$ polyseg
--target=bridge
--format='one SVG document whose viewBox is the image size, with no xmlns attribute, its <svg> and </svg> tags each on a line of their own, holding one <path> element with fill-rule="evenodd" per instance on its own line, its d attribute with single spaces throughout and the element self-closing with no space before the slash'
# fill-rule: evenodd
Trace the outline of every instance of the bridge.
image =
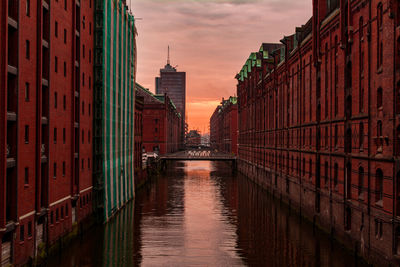
<svg viewBox="0 0 400 267">
<path fill-rule="evenodd" d="M 160 160 L 165 161 L 230 161 L 235 163 L 236 161 L 236 157 L 234 154 L 230 154 L 209 149 L 188 149 L 190 150 L 181 151 L 173 153 L 166 154 L 160 157 Z"/>
</svg>

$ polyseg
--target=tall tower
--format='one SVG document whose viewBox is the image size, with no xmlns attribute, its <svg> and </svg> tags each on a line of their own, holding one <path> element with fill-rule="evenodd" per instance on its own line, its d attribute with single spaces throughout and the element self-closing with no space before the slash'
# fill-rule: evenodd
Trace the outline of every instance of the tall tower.
<svg viewBox="0 0 400 267">
<path fill-rule="evenodd" d="M 166 93 L 175 105 L 182 118 L 181 125 L 181 144 L 183 144 L 184 139 L 184 135 L 186 108 L 186 72 L 178 72 L 176 68 L 171 66 L 170 61 L 170 49 L 168 45 L 168 50 L 167 63 L 163 69 L 160 69 L 160 77 L 156 77 L 155 81 L 156 87 L 156 94 L 162 94 Z"/>
</svg>

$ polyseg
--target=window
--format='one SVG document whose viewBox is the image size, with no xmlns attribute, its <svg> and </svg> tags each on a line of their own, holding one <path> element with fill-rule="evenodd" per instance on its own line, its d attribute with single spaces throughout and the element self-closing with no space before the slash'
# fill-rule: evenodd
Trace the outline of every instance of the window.
<svg viewBox="0 0 400 267">
<path fill-rule="evenodd" d="M 30 59 L 30 41 L 28 40 L 26 40 L 26 59 Z"/>
<path fill-rule="evenodd" d="M 58 23 L 59 22 L 55 21 L 55 35 L 56 39 L 58 36 Z"/>
<path fill-rule="evenodd" d="M 362 199 L 363 198 L 363 194 L 364 178 L 364 171 L 363 167 L 359 167 L 358 174 L 358 191 L 359 199 Z"/>
<path fill-rule="evenodd" d="M 328 163 L 329 162 L 325 161 L 325 165 L 324 167 L 325 171 L 325 175 L 324 179 L 325 187 L 329 186 L 328 185 L 328 178 L 329 172 Z"/>
<path fill-rule="evenodd" d="M 64 9 L 67 10 L 67 0 L 64 0 Z"/>
<path fill-rule="evenodd" d="M 56 74 L 58 71 L 58 58 L 56 55 L 55 57 L 54 65 L 55 69 Z"/>
<path fill-rule="evenodd" d="M 91 63 L 91 49 L 89 49 L 89 63 Z"/>
<path fill-rule="evenodd" d="M 359 20 L 359 37 L 361 41 L 362 39 L 364 34 L 363 23 L 363 17 L 361 16 Z"/>
<path fill-rule="evenodd" d="M 90 134 L 90 129 L 88 132 L 88 143 L 90 144 L 91 137 Z"/>
<path fill-rule="evenodd" d="M 56 178 L 57 174 L 57 164 L 55 163 L 53 163 L 53 178 Z"/>
<path fill-rule="evenodd" d="M 382 129 L 382 121 L 380 120 L 378 120 L 377 125 L 377 137 L 379 138 L 383 136 Z"/>
<path fill-rule="evenodd" d="M 400 156 L 400 125 L 398 125 L 396 129 L 395 136 L 395 143 L 394 141 L 395 147 L 395 156 Z M 400 179 L 399 180 L 400 182 Z M 399 195 L 400 197 L 400 194 Z"/>
<path fill-rule="evenodd" d="M 65 209 L 65 214 L 67 218 L 69 215 L 69 208 L 68 204 L 66 204 Z"/>
<path fill-rule="evenodd" d="M 83 43 L 82 48 L 82 57 L 85 58 L 85 46 Z"/>
<path fill-rule="evenodd" d="M 395 104 L 396 114 L 400 114 L 400 81 L 397 82 L 397 83 L 395 95 L 396 95 L 395 98 L 396 103 Z"/>
<path fill-rule="evenodd" d="M 82 102 L 82 115 L 84 115 L 84 102 Z"/>
<path fill-rule="evenodd" d="M 29 18 L 30 14 L 30 0 L 26 0 L 26 14 Z"/>
<path fill-rule="evenodd" d="M 25 172 L 24 170 L 25 174 L 24 184 L 27 185 L 29 184 L 29 168 L 27 167 L 25 167 Z"/>
<path fill-rule="evenodd" d="M 338 165 L 336 162 L 334 165 L 334 188 L 337 192 L 338 188 L 337 188 L 338 186 Z"/>
<path fill-rule="evenodd" d="M 29 83 L 25 83 L 25 101 L 29 101 L 30 99 L 30 85 Z"/>
<path fill-rule="evenodd" d="M 82 144 L 84 144 L 84 130 L 82 130 Z"/>
<path fill-rule="evenodd" d="M 377 47 L 377 66 L 378 70 L 381 66 L 382 68 L 383 56 L 383 49 L 382 34 L 383 26 L 382 28 L 383 22 L 383 7 L 382 3 L 379 3 L 377 9 L 377 43 L 376 41 Z"/>
<path fill-rule="evenodd" d="M 81 167 L 83 171 L 84 169 L 84 159 L 82 159 L 81 163 Z"/>
<path fill-rule="evenodd" d="M 89 89 L 91 89 L 91 76 L 89 76 Z"/>
<path fill-rule="evenodd" d="M 90 162 L 90 158 L 88 158 L 88 168 L 89 170 L 91 165 Z"/>
<path fill-rule="evenodd" d="M 56 222 L 60 221 L 59 220 L 59 209 L 56 209 Z"/>
<path fill-rule="evenodd" d="M 339 126 L 335 125 L 334 130 L 334 145 L 336 149 L 338 145 L 338 127 Z"/>
<path fill-rule="evenodd" d="M 54 94 L 54 108 L 57 109 L 57 104 L 58 106 L 57 100 L 58 96 L 56 91 Z"/>
<path fill-rule="evenodd" d="M 310 180 L 312 180 L 312 161 L 313 160 L 309 159 L 309 172 Z"/>
<path fill-rule="evenodd" d="M 65 161 L 63 161 L 62 166 L 62 175 L 65 176 L 66 170 L 66 165 Z"/>
<path fill-rule="evenodd" d="M 377 109 L 378 109 L 383 107 L 383 91 L 381 87 L 379 89 L 378 87 L 377 94 Z"/>
<path fill-rule="evenodd" d="M 91 22 L 89 22 L 89 35 L 91 35 L 91 30 L 92 26 L 91 28 Z"/>
<path fill-rule="evenodd" d="M 349 162 L 346 166 L 346 195 L 348 199 L 352 199 L 352 167 L 350 163 Z"/>
<path fill-rule="evenodd" d="M 86 85 L 85 84 L 85 73 L 82 73 L 82 86 Z"/>
<path fill-rule="evenodd" d="M 361 149 L 363 148 L 364 136 L 364 126 L 362 122 L 360 122 L 359 127 L 359 148 Z"/>
<path fill-rule="evenodd" d="M 53 140 L 56 145 L 57 142 L 57 128 L 54 128 L 53 136 Z"/>
<path fill-rule="evenodd" d="M 68 30 L 64 29 L 64 44 L 66 44 L 67 40 L 67 31 Z"/>
<path fill-rule="evenodd" d="M 24 225 L 20 225 L 20 241 L 24 241 Z"/>
<path fill-rule="evenodd" d="M 65 60 L 63 65 L 64 69 L 64 77 L 68 76 L 67 75 L 67 66 Z"/>
<path fill-rule="evenodd" d="M 382 170 L 378 168 L 376 172 L 376 176 L 375 179 L 376 179 L 375 184 L 376 202 L 382 201 L 383 199 L 383 174 Z"/>
<path fill-rule="evenodd" d="M 53 224 L 54 224 L 54 213 L 52 210 L 50 213 L 50 223 Z"/>
<path fill-rule="evenodd" d="M 61 207 L 61 219 L 64 219 L 64 207 Z"/>
<path fill-rule="evenodd" d="M 29 125 L 25 125 L 24 130 L 25 128 L 24 137 L 25 144 L 28 144 L 29 142 Z"/>
<path fill-rule="evenodd" d="M 67 143 L 66 142 L 66 130 L 67 129 L 63 128 L 63 144 Z"/>
<path fill-rule="evenodd" d="M 66 95 L 64 95 L 63 98 L 63 109 L 66 110 Z"/>
<path fill-rule="evenodd" d="M 28 234 L 27 232 L 28 237 L 32 237 L 32 222 L 30 222 L 32 221 L 28 222 Z"/>
</svg>

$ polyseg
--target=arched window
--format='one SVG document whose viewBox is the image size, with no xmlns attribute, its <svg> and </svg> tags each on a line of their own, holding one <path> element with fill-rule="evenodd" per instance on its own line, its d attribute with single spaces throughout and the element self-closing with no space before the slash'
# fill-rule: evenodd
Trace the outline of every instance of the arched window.
<svg viewBox="0 0 400 267">
<path fill-rule="evenodd" d="M 364 178 L 364 171 L 363 167 L 359 167 L 358 174 L 358 194 L 360 199 L 363 199 L 363 194 Z"/>
<path fill-rule="evenodd" d="M 377 109 L 382 108 L 383 106 L 383 91 L 381 87 L 379 87 L 377 91 Z"/>
<path fill-rule="evenodd" d="M 382 201 L 383 199 L 383 174 L 382 170 L 378 168 L 376 172 L 375 183 L 375 198 L 376 202 Z"/>
</svg>

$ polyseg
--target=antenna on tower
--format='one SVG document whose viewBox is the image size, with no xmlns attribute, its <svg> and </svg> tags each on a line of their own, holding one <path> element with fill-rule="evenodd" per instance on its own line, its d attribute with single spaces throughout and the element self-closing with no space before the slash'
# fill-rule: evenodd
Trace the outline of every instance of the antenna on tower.
<svg viewBox="0 0 400 267">
<path fill-rule="evenodd" d="M 167 65 L 170 65 L 170 49 L 168 44 L 168 54 L 167 61 Z"/>
</svg>

